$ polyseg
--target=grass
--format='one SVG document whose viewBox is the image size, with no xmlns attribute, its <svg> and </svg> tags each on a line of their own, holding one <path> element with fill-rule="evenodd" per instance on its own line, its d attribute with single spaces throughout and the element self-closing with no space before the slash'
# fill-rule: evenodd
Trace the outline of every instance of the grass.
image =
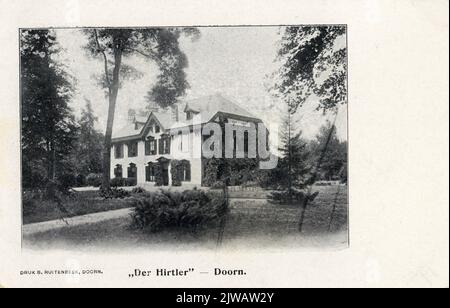
<svg viewBox="0 0 450 308">
<path fill-rule="evenodd" d="M 65 197 L 64 204 L 65 209 L 71 214 L 65 214 L 60 211 L 55 203 L 50 201 L 36 201 L 35 206 L 31 209 L 24 211 L 23 218 L 23 223 L 27 224 L 59 219 L 62 217 L 69 217 L 82 215 L 106 211 L 120 209 L 130 207 L 129 200 L 125 199 L 108 199 L 106 200 L 100 197 L 98 191 L 83 191 L 81 192 L 75 192 L 73 196 Z"/>
<path fill-rule="evenodd" d="M 321 192 L 314 202 L 310 204 L 305 215 L 304 228 L 302 233 L 297 232 L 301 210 L 298 205 L 278 205 L 272 204 L 263 199 L 232 199 L 223 237 L 223 246 L 232 248 L 236 246 L 243 247 L 292 247 L 296 245 L 303 247 L 347 247 L 347 188 L 343 186 L 326 186 L 313 188 Z M 147 248 L 172 250 L 177 249 L 181 250 L 202 248 L 215 249 L 219 229 L 218 225 L 213 226 L 195 233 L 189 233 L 178 230 L 167 230 L 157 233 L 146 233 L 130 228 L 131 217 L 125 217 L 100 223 L 71 227 L 67 227 L 54 231 L 37 234 L 25 238 L 25 245 L 40 248 L 59 247 L 83 249 L 123 249 L 128 246 L 134 250 Z M 102 204 L 98 199 L 99 204 L 93 206 L 97 209 L 107 206 L 120 206 L 116 204 Z M 330 229 L 333 204 L 337 205 Z M 108 200 L 107 203 L 127 203 L 122 200 Z"/>
</svg>

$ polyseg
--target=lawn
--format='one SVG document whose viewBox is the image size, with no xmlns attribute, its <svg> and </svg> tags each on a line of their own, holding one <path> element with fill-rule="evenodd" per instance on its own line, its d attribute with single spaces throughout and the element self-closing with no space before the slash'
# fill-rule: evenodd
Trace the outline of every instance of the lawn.
<svg viewBox="0 0 450 308">
<path fill-rule="evenodd" d="M 46 201 L 36 201 L 33 207 L 24 208 L 23 217 L 23 223 L 27 224 L 46 221 L 59 219 L 62 217 L 66 218 L 69 217 L 82 215 L 106 211 L 120 209 L 130 207 L 129 200 L 125 199 L 108 199 L 106 200 L 100 197 L 98 191 L 81 191 L 79 192 L 74 192 L 72 196 L 64 197 L 63 203 L 65 209 L 70 213 L 68 214 L 62 213 L 61 211 L 54 202 Z"/>
<path fill-rule="evenodd" d="M 315 187 L 320 193 L 316 200 L 308 207 L 305 217 L 303 233 L 298 232 L 299 219 L 301 211 L 297 205 L 279 205 L 271 204 L 264 199 L 254 199 L 232 198 L 229 212 L 223 234 L 222 247 L 226 248 L 243 247 L 241 246 L 258 248 L 265 247 L 320 247 L 343 248 L 347 247 L 348 238 L 347 220 L 347 186 L 327 186 L 323 187 Z M 125 217 L 100 223 L 71 227 L 65 227 L 57 231 L 47 232 L 25 237 L 24 242 L 26 247 L 40 248 L 59 247 L 81 249 L 123 249 L 127 247 L 134 249 L 146 249 L 146 248 L 175 250 L 198 249 L 216 249 L 219 230 L 218 225 L 194 233 L 181 230 L 167 230 L 157 233 L 146 233 L 130 228 L 131 217 Z M 337 207 L 331 223 L 331 215 L 334 203 Z M 95 205 L 95 209 L 100 209 L 103 205 Z M 106 202 L 127 203 L 115 200 Z"/>
</svg>

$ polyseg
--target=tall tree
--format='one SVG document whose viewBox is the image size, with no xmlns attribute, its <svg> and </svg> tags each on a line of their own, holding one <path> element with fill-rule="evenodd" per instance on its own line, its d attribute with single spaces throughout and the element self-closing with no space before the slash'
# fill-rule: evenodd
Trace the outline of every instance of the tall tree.
<svg viewBox="0 0 450 308">
<path fill-rule="evenodd" d="M 115 112 L 118 94 L 121 84 L 121 80 L 135 69 L 123 63 L 124 58 L 134 55 L 140 55 L 157 64 L 160 70 L 157 83 L 149 92 L 148 98 L 163 107 L 169 106 L 176 103 L 179 96 L 184 95 L 188 86 L 183 69 L 187 67 L 187 58 L 181 50 L 179 40 L 182 34 L 196 38 L 200 32 L 194 28 L 158 28 L 136 29 L 114 29 L 93 29 L 85 31 L 88 40 L 87 49 L 91 55 L 101 58 L 104 64 L 103 81 L 109 101 L 108 116 L 104 143 L 103 158 L 103 188 L 110 189 L 110 163 L 111 143 Z"/>
<path fill-rule="evenodd" d="M 280 157 L 277 168 L 272 171 L 273 180 L 278 184 L 278 191 L 271 195 L 272 200 L 284 202 L 301 201 L 308 197 L 307 186 L 310 185 L 311 175 L 311 169 L 308 163 L 310 154 L 308 150 L 308 142 L 302 138 L 302 133 L 297 131 L 295 127 L 292 114 L 289 112 L 285 119 L 281 133 L 281 145 L 279 149 Z"/>
<path fill-rule="evenodd" d="M 79 128 L 76 146 L 73 152 L 73 159 L 75 162 L 75 169 L 78 175 L 85 177 L 91 173 L 102 173 L 102 156 L 104 135 L 95 128 L 98 119 L 95 115 L 90 101 L 86 100 L 86 106 L 82 111 L 80 119 L 78 121 Z"/>
<path fill-rule="evenodd" d="M 328 120 L 327 123 L 321 127 L 318 134 L 313 142 L 311 142 L 311 146 L 313 155 L 313 164 L 316 165 L 321 157 L 321 160 L 318 172 L 321 179 L 330 180 L 346 176 L 344 174 L 347 161 L 347 142 L 342 142 L 338 139 L 335 125 Z"/>
<path fill-rule="evenodd" d="M 77 129 L 72 112 L 68 105 L 72 95 L 72 80 L 62 65 L 55 60 L 59 50 L 55 35 L 51 30 L 23 30 L 21 34 L 21 45 L 20 49 L 21 71 L 22 132 L 22 153 L 24 186 L 34 188 L 47 182 L 55 180 L 57 176 L 65 172 L 69 167 L 65 158 L 71 152 Z"/>
<path fill-rule="evenodd" d="M 294 111 L 305 104 L 307 99 L 313 95 L 319 96 L 317 110 L 328 111 L 335 111 L 338 106 L 347 102 L 347 50 L 345 42 L 346 26 L 291 26 L 285 28 L 282 35 L 281 44 L 277 57 L 281 65 L 280 69 L 276 74 L 276 80 L 274 88 L 276 94 L 289 104 Z"/>
</svg>

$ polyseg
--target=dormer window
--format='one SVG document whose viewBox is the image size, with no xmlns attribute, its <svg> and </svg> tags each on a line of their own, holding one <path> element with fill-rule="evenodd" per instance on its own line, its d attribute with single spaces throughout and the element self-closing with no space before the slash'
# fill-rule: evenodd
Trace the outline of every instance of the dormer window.
<svg viewBox="0 0 450 308">
<path fill-rule="evenodd" d="M 186 112 L 186 120 L 192 120 L 197 113 L 198 115 L 198 113 L 191 110 L 187 111 Z"/>
</svg>

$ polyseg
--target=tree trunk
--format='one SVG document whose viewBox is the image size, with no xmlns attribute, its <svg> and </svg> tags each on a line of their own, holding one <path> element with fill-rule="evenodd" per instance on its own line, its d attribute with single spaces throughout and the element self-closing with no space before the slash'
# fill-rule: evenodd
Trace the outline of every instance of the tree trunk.
<svg viewBox="0 0 450 308">
<path fill-rule="evenodd" d="M 110 188 L 111 157 L 112 135 L 114 120 L 116 104 L 118 94 L 119 86 L 119 75 L 122 59 L 122 52 L 120 46 L 116 46 L 114 53 L 114 62 L 115 64 L 113 72 L 113 77 L 110 85 L 109 86 L 109 104 L 107 124 L 103 153 L 103 188 L 109 190 Z"/>
<path fill-rule="evenodd" d="M 290 110 L 289 109 L 288 122 L 288 191 L 289 201 L 292 201 L 292 157 L 291 138 L 292 122 Z"/>
</svg>

